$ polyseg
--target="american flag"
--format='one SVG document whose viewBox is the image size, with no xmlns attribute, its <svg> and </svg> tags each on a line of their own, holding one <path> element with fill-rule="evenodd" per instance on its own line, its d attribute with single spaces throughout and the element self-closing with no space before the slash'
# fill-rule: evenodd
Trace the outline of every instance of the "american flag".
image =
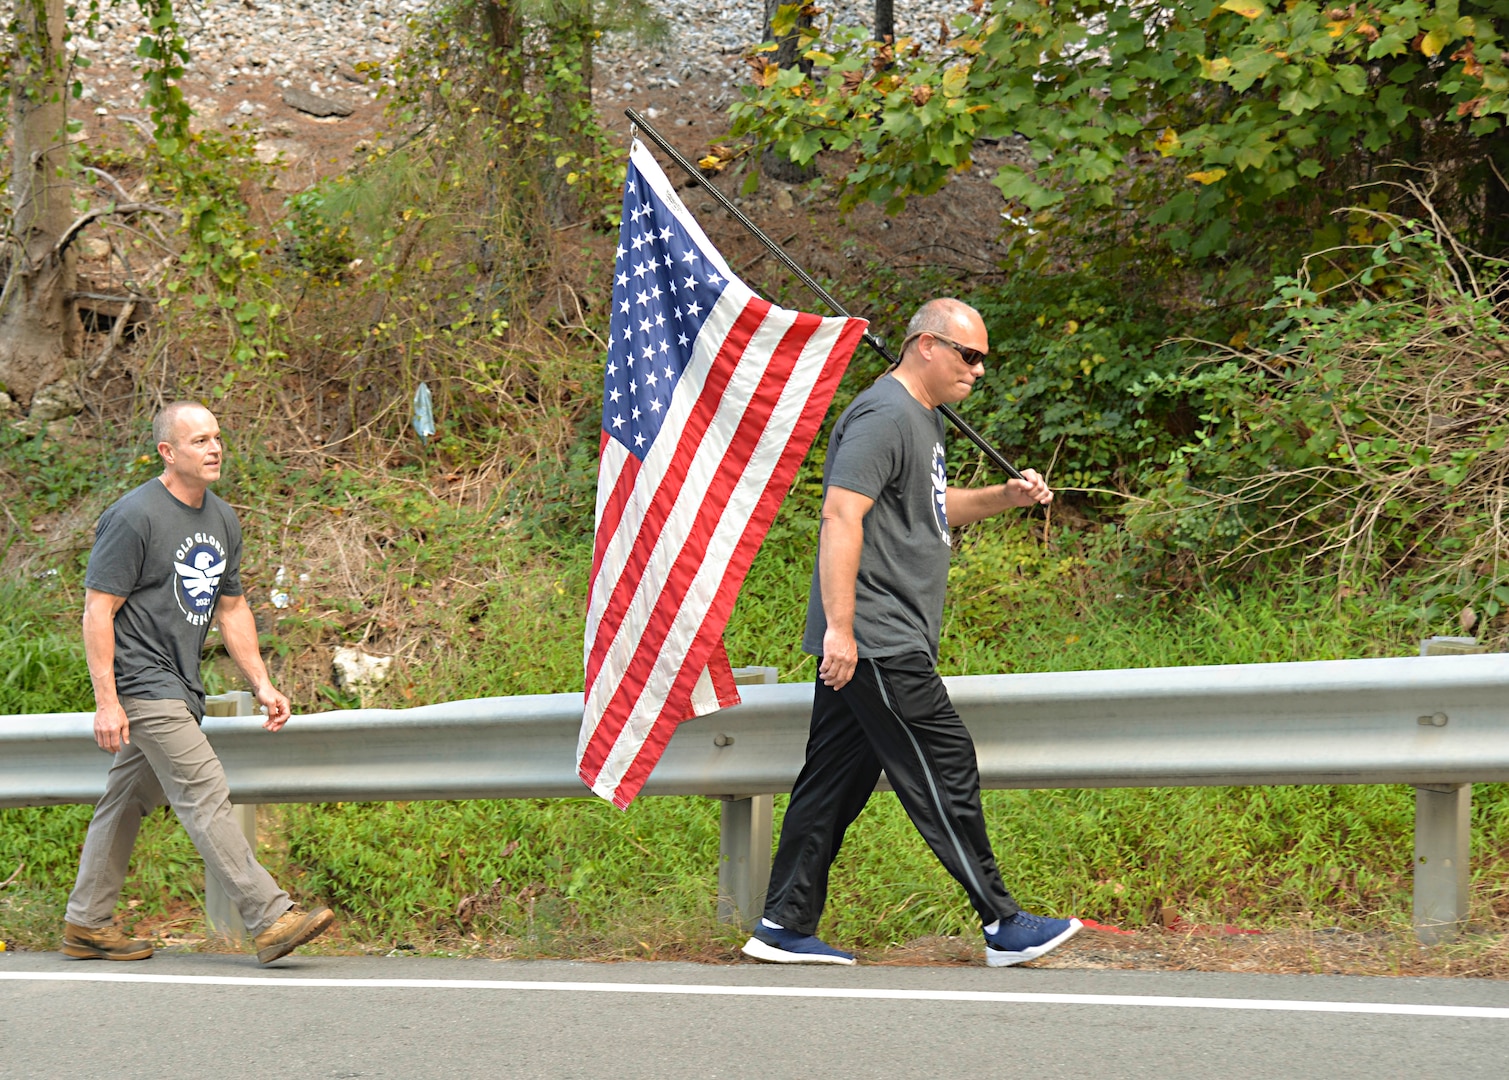
<svg viewBox="0 0 1509 1080">
<path fill-rule="evenodd" d="M 679 721 L 740 703 L 721 637 L 745 574 L 824 417 L 830 399 L 866 326 L 864 320 L 822 317 L 781 309 L 758 297 L 731 271 L 681 201 L 648 150 L 636 140 L 631 148 L 615 270 L 602 419 L 594 556 L 585 631 L 585 706 L 578 752 L 578 774 L 594 792 L 623 808 L 639 793 Z"/>
</svg>

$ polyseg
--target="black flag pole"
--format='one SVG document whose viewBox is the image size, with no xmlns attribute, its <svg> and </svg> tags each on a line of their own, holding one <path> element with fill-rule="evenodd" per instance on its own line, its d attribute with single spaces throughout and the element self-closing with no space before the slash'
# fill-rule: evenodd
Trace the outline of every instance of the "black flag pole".
<svg viewBox="0 0 1509 1080">
<path fill-rule="evenodd" d="M 840 316 L 851 317 L 850 313 L 714 185 L 703 178 L 697 168 L 668 142 L 635 109 L 624 110 L 627 116 L 651 141 L 709 193 L 719 204 L 767 248 L 782 264 L 799 278 L 823 303 Z M 1002 472 L 1015 479 L 1022 479 L 1022 474 L 992 445 L 947 404 L 937 406 L 944 417 L 981 450 Z M 866 331 L 864 341 L 894 367 L 898 360 L 876 335 Z"/>
</svg>

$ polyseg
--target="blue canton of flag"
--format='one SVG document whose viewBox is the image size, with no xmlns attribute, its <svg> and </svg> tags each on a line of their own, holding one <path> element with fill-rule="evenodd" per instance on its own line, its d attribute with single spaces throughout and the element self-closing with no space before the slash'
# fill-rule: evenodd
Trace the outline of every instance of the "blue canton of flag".
<svg viewBox="0 0 1509 1080">
<path fill-rule="evenodd" d="M 642 461 L 660 432 L 674 388 L 691 357 L 692 347 L 704 323 L 728 283 L 728 278 L 707 260 L 688 232 L 653 191 L 642 175 L 632 165 L 625 186 L 625 210 L 617 249 L 602 423 L 603 430 Z"/>
</svg>

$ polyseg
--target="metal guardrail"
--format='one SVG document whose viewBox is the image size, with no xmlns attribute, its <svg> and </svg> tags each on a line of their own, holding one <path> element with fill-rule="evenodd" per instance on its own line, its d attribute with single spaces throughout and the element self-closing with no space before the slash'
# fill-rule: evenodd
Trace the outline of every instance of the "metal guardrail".
<svg viewBox="0 0 1509 1080">
<path fill-rule="evenodd" d="M 1405 783 L 1417 786 L 1415 921 L 1425 939 L 1445 938 L 1466 917 L 1469 783 L 1509 780 L 1509 653 L 1296 663 L 958 677 L 945 682 L 975 740 L 984 787 L 1012 788 Z M 208 717 L 204 726 L 225 764 L 233 798 L 242 803 L 586 796 L 573 768 L 582 707 L 579 693 L 452 702 L 404 710 L 357 710 L 296 716 L 277 736 L 264 732 L 255 717 Z M 681 724 L 643 792 L 647 795 L 707 795 L 738 799 L 789 791 L 803 759 L 812 691 L 807 683 L 742 687 L 745 705 Z M 91 713 L 11 716 L 0 720 L 0 807 L 96 801 L 111 759 L 93 745 Z M 724 859 L 743 858 L 743 871 L 725 875 L 726 906 L 750 917 L 763 887 L 769 847 L 769 802 L 725 813 Z"/>
</svg>

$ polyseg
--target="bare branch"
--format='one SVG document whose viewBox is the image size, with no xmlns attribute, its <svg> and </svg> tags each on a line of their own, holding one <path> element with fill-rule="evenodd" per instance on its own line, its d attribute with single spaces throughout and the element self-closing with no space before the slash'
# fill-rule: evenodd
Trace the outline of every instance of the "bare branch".
<svg viewBox="0 0 1509 1080">
<path fill-rule="evenodd" d="M 59 257 L 85 227 L 94 221 L 113 215 L 145 212 L 168 216 L 173 214 L 173 209 L 155 203 L 135 202 L 134 203 L 114 204 L 88 211 L 73 222 L 63 233 L 55 244 L 51 253 L 54 258 Z"/>
<path fill-rule="evenodd" d="M 116 319 L 105 346 L 87 374 L 87 380 L 92 381 L 98 376 L 110 359 L 121 341 L 124 331 L 135 311 L 136 300 L 134 299 L 127 303 Z"/>
</svg>

